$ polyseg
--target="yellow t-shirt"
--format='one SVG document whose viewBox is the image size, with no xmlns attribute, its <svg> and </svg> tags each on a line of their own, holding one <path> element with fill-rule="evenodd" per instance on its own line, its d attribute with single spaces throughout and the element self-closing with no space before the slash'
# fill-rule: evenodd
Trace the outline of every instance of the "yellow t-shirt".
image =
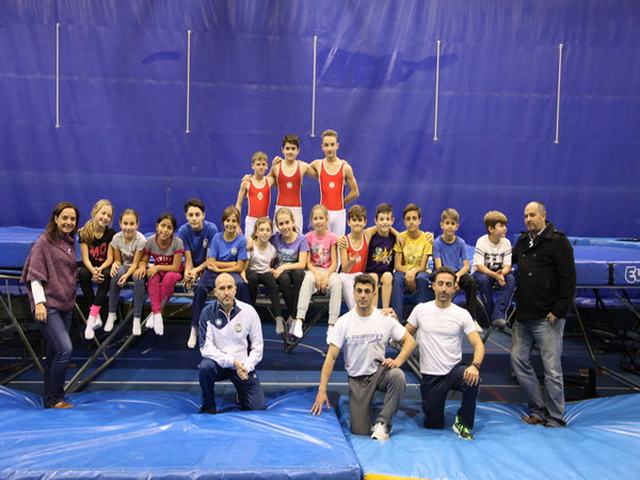
<svg viewBox="0 0 640 480">
<path fill-rule="evenodd" d="M 402 246 L 398 243 L 395 244 L 394 249 L 395 252 L 403 254 L 403 265 L 408 268 L 413 268 L 420 267 L 422 259 L 424 255 L 432 255 L 434 241 L 432 232 L 424 232 L 420 231 L 420 235 L 415 239 L 408 236 L 408 232 L 404 231 L 398 235 L 405 240 Z"/>
</svg>

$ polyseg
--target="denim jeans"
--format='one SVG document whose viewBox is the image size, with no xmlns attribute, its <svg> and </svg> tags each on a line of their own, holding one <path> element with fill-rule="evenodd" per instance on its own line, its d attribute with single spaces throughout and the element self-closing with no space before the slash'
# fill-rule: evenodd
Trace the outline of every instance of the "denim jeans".
<svg viewBox="0 0 640 480">
<path fill-rule="evenodd" d="M 486 307 L 490 322 L 497 319 L 506 319 L 506 311 L 511 302 L 516 285 L 514 276 L 511 272 L 505 277 L 506 285 L 497 289 L 497 300 L 494 304 L 494 294 L 493 287 L 497 282 L 485 274 L 476 271 L 473 275 Z"/>
<path fill-rule="evenodd" d="M 391 302 L 391 306 L 396 313 L 398 320 L 402 323 L 404 323 L 403 313 L 404 295 L 406 287 L 405 282 L 405 273 L 396 271 L 393 275 L 393 282 Z M 433 293 L 430 288 L 430 284 L 427 272 L 420 272 L 415 276 L 417 302 L 420 303 L 425 302 L 433 298 Z"/>
<path fill-rule="evenodd" d="M 549 416 L 555 419 L 562 420 L 565 406 L 563 378 L 561 363 L 565 319 L 559 318 L 552 324 L 544 317 L 538 320 L 516 321 L 512 329 L 512 340 L 511 363 L 515 374 L 523 390 L 531 411 L 531 414 L 541 419 Z M 534 343 L 538 346 L 543 366 L 544 382 L 544 396 L 531 362 L 531 354 Z"/>
<path fill-rule="evenodd" d="M 43 362 L 44 372 L 44 392 L 43 397 L 45 408 L 51 407 L 64 399 L 64 385 L 66 378 L 67 366 L 71 356 L 72 350 L 72 344 L 69 333 L 72 316 L 73 311 L 63 312 L 48 307 L 47 312 L 47 323 L 37 322 L 46 342 L 45 353 L 46 357 Z"/>
<path fill-rule="evenodd" d="M 265 400 L 263 391 L 255 371 L 250 372 L 247 380 L 242 380 L 234 369 L 228 368 L 223 368 L 213 360 L 208 358 L 203 358 L 198 366 L 199 380 L 202 391 L 203 402 L 202 409 L 216 411 L 215 394 L 215 383 L 222 380 L 229 379 L 237 390 L 241 410 L 261 410 L 265 409 Z"/>
</svg>

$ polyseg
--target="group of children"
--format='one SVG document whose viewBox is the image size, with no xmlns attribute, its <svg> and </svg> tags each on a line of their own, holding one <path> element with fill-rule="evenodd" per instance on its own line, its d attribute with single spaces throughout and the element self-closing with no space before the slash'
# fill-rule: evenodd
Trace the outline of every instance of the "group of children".
<svg viewBox="0 0 640 480">
<path fill-rule="evenodd" d="M 420 230 L 422 215 L 418 205 L 408 204 L 403 211 L 404 232 L 395 231 L 392 207 L 384 203 L 377 207 L 373 226 L 368 227 L 365 207 L 354 205 L 346 213 L 345 205 L 358 197 L 359 191 L 351 165 L 337 156 L 339 146 L 337 132 L 328 130 L 323 132 L 321 146 L 325 158 L 308 163 L 297 160 L 301 142 L 296 135 L 285 135 L 282 144 L 283 157 L 276 157 L 269 172 L 267 154 L 257 151 L 252 157 L 253 174 L 242 179 L 235 206 L 224 208 L 221 232 L 215 224 L 205 219 L 205 206 L 200 199 L 191 199 L 184 206 L 186 221 L 178 230 L 175 216 L 165 212 L 156 220 L 156 233 L 147 239 L 138 231 L 139 219 L 135 210 L 127 209 L 119 217 L 121 231 L 117 233 L 111 228 L 114 212 L 109 200 L 100 200 L 93 208 L 90 219 L 79 232 L 82 256 L 79 281 L 89 308 L 85 337 L 90 340 L 102 325 L 99 309 L 109 295 L 109 310 L 104 330 L 111 331 L 114 325 L 120 290 L 129 280 L 134 284 L 133 313 L 133 335 L 140 335 L 146 282 L 152 313 L 145 324 L 160 336 L 164 332 L 162 309 L 180 279 L 194 294 L 188 347 L 196 347 L 199 317 L 218 274 L 225 272 L 233 275 L 238 289 L 237 299 L 255 304 L 261 285 L 270 299 L 278 333 L 302 338 L 304 322 L 313 293 L 329 294 L 329 331 L 339 316 L 343 299 L 349 309 L 354 307 L 353 280 L 359 273 L 370 273 L 380 288 L 381 308 L 393 308 L 399 320 L 404 318 L 403 306 L 405 292 L 415 292 L 418 303 L 433 298 L 429 280 L 429 257 L 433 257 L 433 267 L 447 266 L 456 271 L 457 287 L 465 291 L 467 307 L 473 316 L 477 316 L 476 294 L 479 289 L 494 326 L 505 326 L 505 311 L 515 287 L 511 269 L 511 244 L 506 238 L 507 216 L 497 211 L 488 212 L 484 219 L 488 234 L 478 239 L 471 269 L 464 240 L 456 236 L 460 221 L 458 211 L 446 209 L 441 216 L 442 235 L 434 239 L 433 233 Z M 311 209 L 309 220 L 310 231 L 304 235 L 301 197 L 302 179 L 306 175 L 319 179 L 322 202 Z M 274 222 L 269 217 L 272 187 L 277 189 Z M 247 201 L 247 213 L 241 229 L 241 212 L 245 197 Z M 280 305 L 280 294 L 284 299 L 286 315 Z M 494 290 L 499 290 L 498 299 L 494 304 Z M 345 236 L 345 222 L 351 230 Z"/>
</svg>

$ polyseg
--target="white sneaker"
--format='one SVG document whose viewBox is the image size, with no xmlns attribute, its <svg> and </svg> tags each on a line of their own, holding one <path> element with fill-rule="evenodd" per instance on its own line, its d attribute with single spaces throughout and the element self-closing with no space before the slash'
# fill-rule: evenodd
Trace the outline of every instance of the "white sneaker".
<svg viewBox="0 0 640 480">
<path fill-rule="evenodd" d="M 291 335 L 292 335 L 300 340 L 303 336 L 303 323 L 301 319 L 295 319 L 290 328 L 289 333 Z"/>
<path fill-rule="evenodd" d="M 109 313 L 108 316 L 106 323 L 104 328 L 105 332 L 110 332 L 114 329 L 114 324 L 117 318 L 117 314 L 115 313 Z"/>
<path fill-rule="evenodd" d="M 285 332 L 284 319 L 281 315 L 275 318 L 275 321 L 276 325 L 275 330 L 276 334 L 280 335 L 284 333 Z"/>
<path fill-rule="evenodd" d="M 188 348 L 192 349 L 195 348 L 197 341 L 197 332 L 196 327 L 191 327 L 190 334 L 187 344 Z"/>
<path fill-rule="evenodd" d="M 141 334 L 141 319 L 138 317 L 134 317 L 133 322 L 132 334 L 135 336 L 140 336 Z"/>
<path fill-rule="evenodd" d="M 334 326 L 335 325 L 328 325 L 326 335 L 326 344 L 329 345 L 330 343 L 330 336 L 333 330 Z"/>
<path fill-rule="evenodd" d="M 150 313 L 146 319 L 145 326 L 145 328 L 149 329 L 153 329 L 154 327 L 154 314 L 152 313 Z"/>
<path fill-rule="evenodd" d="M 102 321 L 100 315 L 96 315 L 98 316 L 94 316 L 93 325 L 93 329 L 96 330 L 97 330 L 102 327 Z"/>
<path fill-rule="evenodd" d="M 372 433 L 371 435 L 371 439 L 378 440 L 389 440 L 389 434 L 386 426 L 384 423 L 378 422 L 371 429 Z"/>
<path fill-rule="evenodd" d="M 480 326 L 476 320 L 474 320 L 474 325 L 475 323 L 476 330 L 478 333 L 482 333 L 483 332 L 483 328 Z"/>
<path fill-rule="evenodd" d="M 158 313 L 153 315 L 154 331 L 157 335 L 162 336 L 164 332 L 163 318 L 161 314 L 159 313 Z"/>
<path fill-rule="evenodd" d="M 93 325 L 94 319 L 96 317 L 89 316 L 87 319 L 86 327 L 84 332 L 84 336 L 86 340 L 90 340 L 94 338 L 95 336 Z"/>
</svg>

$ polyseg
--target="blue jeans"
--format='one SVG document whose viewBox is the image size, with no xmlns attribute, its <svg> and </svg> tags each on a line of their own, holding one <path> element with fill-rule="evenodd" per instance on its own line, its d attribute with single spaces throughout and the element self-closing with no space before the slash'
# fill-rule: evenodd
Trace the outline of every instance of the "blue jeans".
<svg viewBox="0 0 640 480">
<path fill-rule="evenodd" d="M 133 277 L 129 277 L 129 281 L 133 281 L 134 286 L 133 309 L 133 314 L 135 318 L 141 318 L 143 310 L 146 293 L 145 288 L 145 279 L 134 279 Z M 110 280 L 109 301 L 109 313 L 116 313 L 119 302 L 119 297 L 121 289 L 117 282 L 128 270 L 128 265 L 122 265 L 114 277 Z"/>
<path fill-rule="evenodd" d="M 48 307 L 47 312 L 47 319 L 46 323 L 36 321 L 46 341 L 45 353 L 46 357 L 42 363 L 44 368 L 44 390 L 43 397 L 45 408 L 51 407 L 64 399 L 64 384 L 66 379 L 67 367 L 72 351 L 72 344 L 69 333 L 72 316 L 73 311 L 63 312 Z"/>
<path fill-rule="evenodd" d="M 191 327 L 198 327 L 200 315 L 204 308 L 208 294 L 214 288 L 216 278 L 220 273 L 205 269 L 199 279 L 194 290 L 194 295 L 192 305 Z M 240 275 L 234 272 L 230 273 L 235 281 L 237 289 L 236 298 L 241 301 L 246 303 L 250 303 L 250 299 L 248 287 Z"/>
<path fill-rule="evenodd" d="M 491 321 L 498 319 L 506 319 L 506 311 L 511 302 L 516 285 L 515 278 L 511 272 L 505 277 L 506 285 L 497 289 L 497 300 L 494 304 L 494 292 L 493 287 L 498 284 L 494 279 L 482 273 L 476 271 L 473 275 L 485 304 L 486 309 Z"/>
<path fill-rule="evenodd" d="M 402 323 L 404 323 L 403 313 L 404 295 L 406 287 L 405 284 L 405 273 L 401 272 L 394 272 L 393 277 L 393 283 L 391 301 L 391 306 L 396 313 L 398 320 Z M 420 303 L 425 302 L 434 297 L 430 289 L 430 284 L 428 276 L 426 272 L 420 272 L 415 276 L 417 302 Z"/>
<path fill-rule="evenodd" d="M 512 329 L 512 340 L 511 363 L 515 374 L 523 390 L 532 415 L 544 420 L 547 416 L 562 421 L 565 406 L 563 376 L 561 362 L 565 319 L 559 317 L 552 326 L 548 319 L 544 318 L 538 320 L 516 321 Z M 542 390 L 531 362 L 531 354 L 534 343 L 538 346 L 543 366 L 545 392 L 543 397 Z"/>
<path fill-rule="evenodd" d="M 429 375 L 423 374 L 420 387 L 422 402 L 422 409 L 425 417 L 423 425 L 427 428 L 431 428 L 440 429 L 444 427 L 444 416 L 445 404 L 447 395 L 450 390 L 456 390 L 462 392 L 462 400 L 461 405 L 457 413 L 464 425 L 473 429 L 475 417 L 476 403 L 479 390 L 479 384 L 472 386 L 468 385 L 464 380 L 464 371 L 469 367 L 458 363 L 447 375 Z"/>
<path fill-rule="evenodd" d="M 198 367 L 199 381 L 202 391 L 202 410 L 211 411 L 216 411 L 215 394 L 215 384 L 217 381 L 229 379 L 235 387 L 238 393 L 238 399 L 242 410 L 261 410 L 265 409 L 265 403 L 264 394 L 255 371 L 249 373 L 249 378 L 246 380 L 242 380 L 234 369 L 228 368 L 223 368 L 214 361 L 208 358 L 203 358 Z"/>
</svg>

